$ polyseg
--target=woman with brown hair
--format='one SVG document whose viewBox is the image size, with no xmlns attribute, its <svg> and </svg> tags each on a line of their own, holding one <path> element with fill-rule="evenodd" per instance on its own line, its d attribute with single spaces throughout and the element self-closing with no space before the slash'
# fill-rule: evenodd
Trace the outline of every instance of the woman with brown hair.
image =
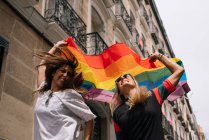
<svg viewBox="0 0 209 140">
<path fill-rule="evenodd" d="M 83 123 L 86 123 L 84 139 L 86 140 L 90 140 L 93 124 L 93 119 L 96 117 L 85 103 L 80 93 L 84 93 L 84 90 L 80 88 L 83 80 L 82 73 L 77 73 L 78 62 L 74 55 L 66 48 L 66 41 L 60 41 L 48 52 L 38 52 L 34 55 L 42 59 L 40 64 L 37 66 L 38 72 L 38 76 L 37 83 L 38 87 L 37 93 L 38 95 L 35 107 L 35 140 L 78 140 L 82 139 L 81 132 Z"/>
<path fill-rule="evenodd" d="M 168 97 L 170 93 L 174 91 L 184 71 L 182 67 L 175 63 L 171 61 L 165 56 L 157 52 L 156 52 L 150 56 L 150 60 L 154 62 L 158 59 L 160 61 L 169 69 L 172 74 L 163 82 L 161 86 L 155 88 L 150 91 L 147 91 L 146 88 L 138 86 L 138 84 L 134 78 L 131 74 L 126 74 L 121 76 L 115 81 L 116 83 L 117 92 L 114 97 L 112 103 L 112 108 L 114 106 L 113 117 L 115 124 L 115 128 L 117 140 L 164 140 L 163 130 L 161 125 L 162 119 L 161 106 L 164 100 Z"/>
</svg>

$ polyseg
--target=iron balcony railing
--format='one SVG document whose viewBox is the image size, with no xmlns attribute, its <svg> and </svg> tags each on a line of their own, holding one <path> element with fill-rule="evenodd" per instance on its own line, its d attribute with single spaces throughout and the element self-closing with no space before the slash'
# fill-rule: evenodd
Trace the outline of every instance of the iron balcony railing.
<svg viewBox="0 0 209 140">
<path fill-rule="evenodd" d="M 130 17 L 121 0 L 114 0 L 115 6 L 115 15 L 117 19 L 121 19 L 122 18 L 128 28 L 132 35 L 132 24 L 131 17 Z"/>
<path fill-rule="evenodd" d="M 50 0 L 48 5 L 48 9 L 45 12 L 45 17 L 48 22 L 56 22 L 68 35 L 73 37 L 74 38 L 76 43 L 78 43 L 79 47 L 81 47 L 86 53 L 85 45 L 86 47 L 86 35 L 85 37 L 86 31 L 86 25 L 74 10 L 69 3 L 65 0 Z"/>
<path fill-rule="evenodd" d="M 133 28 L 132 33 L 132 42 L 131 42 L 133 46 L 137 46 L 140 50 L 142 53 L 143 57 L 145 57 L 146 55 L 145 47 L 146 49 L 145 39 L 144 41 L 141 37 L 140 39 L 140 36 L 136 28 Z"/>
<path fill-rule="evenodd" d="M 140 42 L 140 38 L 138 37 L 140 37 L 138 32 L 136 28 L 133 28 L 132 31 L 132 42 L 133 46 L 137 46 L 136 45 L 141 49 Z"/>
<path fill-rule="evenodd" d="M 166 136 L 168 137 L 166 138 L 173 139 L 174 139 L 173 128 L 164 115 L 162 117 L 162 124 L 165 137 Z"/>
<path fill-rule="evenodd" d="M 149 27 L 151 35 L 156 45 L 157 44 L 159 43 L 159 32 L 157 28 L 152 20 L 150 20 L 149 23 Z"/>
<path fill-rule="evenodd" d="M 173 106 L 174 106 L 174 102 L 172 101 L 167 101 Z"/>
<path fill-rule="evenodd" d="M 178 118 L 182 123 L 183 120 L 183 116 L 182 118 L 181 113 L 178 117 Z"/>
<path fill-rule="evenodd" d="M 149 20 L 150 20 L 145 8 L 143 4 L 141 3 L 139 3 L 140 9 L 140 15 L 144 17 L 148 26 L 149 26 Z"/>
<path fill-rule="evenodd" d="M 177 103 L 176 101 L 173 107 L 173 111 L 177 114 L 181 113 L 179 111 L 178 101 Z"/>
<path fill-rule="evenodd" d="M 104 51 L 104 50 L 108 48 L 107 44 L 105 42 L 102 38 L 97 32 L 92 32 L 94 33 L 90 33 L 86 34 L 87 42 L 87 50 L 89 55 L 98 55 Z"/>
<path fill-rule="evenodd" d="M 176 131 L 174 133 L 174 140 L 179 140 L 178 137 L 178 135 Z"/>
</svg>

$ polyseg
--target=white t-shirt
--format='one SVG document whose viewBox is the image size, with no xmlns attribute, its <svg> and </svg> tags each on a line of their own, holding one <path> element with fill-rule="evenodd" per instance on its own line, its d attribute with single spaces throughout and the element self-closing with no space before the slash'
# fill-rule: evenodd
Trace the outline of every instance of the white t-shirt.
<svg viewBox="0 0 209 140">
<path fill-rule="evenodd" d="M 37 102 L 36 100 L 34 119 L 35 117 L 35 125 L 34 140 L 79 140 L 81 139 L 80 130 L 81 126 L 86 122 L 95 118 L 96 117 L 85 103 L 81 95 L 74 90 L 72 89 L 65 89 L 67 90 L 52 93 L 52 97 L 49 100 L 48 105 L 46 105 L 46 101 L 49 97 L 49 95 L 51 92 L 50 90 L 38 95 Z"/>
</svg>

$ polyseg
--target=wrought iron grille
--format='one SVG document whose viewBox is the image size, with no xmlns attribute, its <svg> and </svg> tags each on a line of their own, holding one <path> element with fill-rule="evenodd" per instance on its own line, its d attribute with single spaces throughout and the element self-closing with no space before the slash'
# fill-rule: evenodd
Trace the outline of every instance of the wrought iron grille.
<svg viewBox="0 0 209 140">
<path fill-rule="evenodd" d="M 148 26 L 149 26 L 149 20 L 150 20 L 146 10 L 143 4 L 141 3 L 139 3 L 140 9 L 140 15 L 144 17 Z"/>
<path fill-rule="evenodd" d="M 88 54 L 91 55 L 98 55 L 104 51 L 104 50 L 108 48 L 107 44 L 106 44 L 99 34 L 97 32 L 93 32 L 93 33 L 86 34 L 87 42 L 87 46 Z"/>
<path fill-rule="evenodd" d="M 131 33 L 132 33 L 132 24 L 131 17 L 130 17 L 121 0 L 115 0 L 114 2 L 116 7 L 115 8 L 116 12 L 115 10 L 115 15 L 117 19 L 118 19 L 122 18 L 128 28 Z"/>
<path fill-rule="evenodd" d="M 178 135 L 176 131 L 174 133 L 174 139 L 177 140 L 178 140 Z"/>
<path fill-rule="evenodd" d="M 150 20 L 149 25 L 151 35 L 156 45 L 157 44 L 159 43 L 159 33 L 158 28 L 157 28 L 152 20 Z"/>
<path fill-rule="evenodd" d="M 140 42 L 139 38 L 140 40 L 139 35 L 139 34 L 136 28 L 133 28 L 132 31 L 132 43 L 135 47 L 136 44 L 139 48 L 140 47 L 139 40 Z"/>
<path fill-rule="evenodd" d="M 85 45 L 86 47 L 86 35 L 85 37 L 86 31 L 86 25 L 66 0 L 50 0 L 49 3 L 49 7 L 45 12 L 45 17 L 48 22 L 56 22 L 66 33 L 74 38 L 76 43 L 86 52 Z"/>
</svg>

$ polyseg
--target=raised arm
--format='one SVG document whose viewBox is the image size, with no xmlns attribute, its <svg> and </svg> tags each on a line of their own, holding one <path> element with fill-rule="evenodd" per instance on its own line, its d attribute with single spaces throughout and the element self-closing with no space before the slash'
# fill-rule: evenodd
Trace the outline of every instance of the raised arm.
<svg viewBox="0 0 209 140">
<path fill-rule="evenodd" d="M 45 72 L 46 66 L 45 65 L 41 65 L 45 63 L 45 60 L 41 60 L 40 65 L 39 63 L 40 66 L 38 67 L 38 71 L 37 84 L 38 88 L 42 82 L 45 81 Z M 48 53 L 53 54 L 55 54 L 57 49 L 57 47 L 59 47 L 68 44 L 64 41 L 58 41 L 48 52 Z"/>
<path fill-rule="evenodd" d="M 85 135 L 85 136 L 84 140 L 91 140 L 91 135 L 93 127 L 93 120 L 89 120 L 91 121 L 86 122 Z"/>
<path fill-rule="evenodd" d="M 168 79 L 171 83 L 172 84 L 176 87 L 181 77 L 184 72 L 184 68 L 180 66 L 176 63 L 172 61 L 168 58 L 162 54 L 158 52 L 156 52 L 150 55 L 150 59 L 151 61 L 155 61 L 157 59 L 163 63 L 170 71 L 172 73 L 168 78 Z"/>
</svg>

